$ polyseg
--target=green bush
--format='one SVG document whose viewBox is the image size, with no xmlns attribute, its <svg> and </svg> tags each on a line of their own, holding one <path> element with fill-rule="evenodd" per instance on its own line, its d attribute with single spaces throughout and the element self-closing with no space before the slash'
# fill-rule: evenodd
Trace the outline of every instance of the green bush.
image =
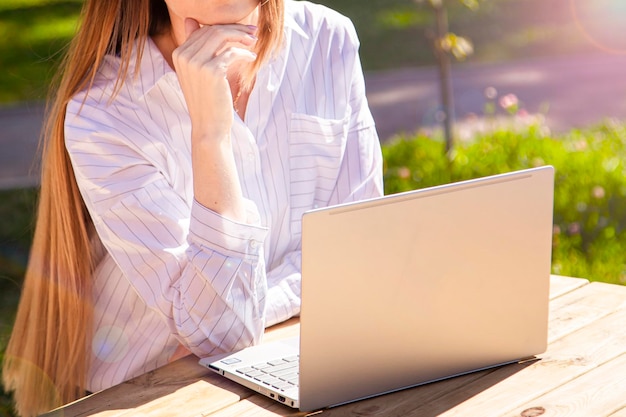
<svg viewBox="0 0 626 417">
<path fill-rule="evenodd" d="M 485 134 L 478 134 L 470 141 L 458 143 L 449 155 L 445 155 L 443 140 L 422 134 L 410 137 L 402 136 L 383 146 L 385 165 L 385 190 L 388 194 L 543 165 L 553 165 L 556 171 L 555 184 L 553 257 L 553 273 L 619 284 L 626 284 L 625 267 L 626 241 L 626 168 L 624 164 L 626 153 L 626 125 L 608 122 L 601 125 L 583 130 L 574 130 L 564 135 L 552 136 L 538 124 L 518 129 L 499 130 Z"/>
</svg>

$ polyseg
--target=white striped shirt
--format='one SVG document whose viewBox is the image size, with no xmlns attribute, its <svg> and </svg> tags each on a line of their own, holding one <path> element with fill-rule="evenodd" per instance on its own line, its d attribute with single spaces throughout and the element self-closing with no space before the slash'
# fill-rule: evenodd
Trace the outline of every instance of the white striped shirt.
<svg viewBox="0 0 626 417">
<path fill-rule="evenodd" d="M 98 262 L 94 278 L 95 317 L 91 367 L 87 389 L 95 392 L 166 364 L 180 343 L 200 357 L 257 343 L 265 327 L 300 313 L 301 215 L 308 209 L 382 195 L 382 159 L 377 135 L 365 96 L 363 75 L 358 56 L 358 39 L 350 20 L 320 5 L 286 0 L 285 47 L 260 69 L 242 122 L 236 115 L 232 132 L 233 150 L 248 211 L 247 223 L 235 223 L 200 205 L 193 197 L 192 178 L 190 140 L 191 125 L 178 79 L 151 40 L 146 43 L 138 77 L 133 79 L 133 64 L 119 94 L 110 101 L 120 63 L 118 57 L 108 56 L 93 87 L 75 96 L 68 106 L 65 125 L 66 143 L 78 183 L 98 234 L 93 240 Z"/>
</svg>

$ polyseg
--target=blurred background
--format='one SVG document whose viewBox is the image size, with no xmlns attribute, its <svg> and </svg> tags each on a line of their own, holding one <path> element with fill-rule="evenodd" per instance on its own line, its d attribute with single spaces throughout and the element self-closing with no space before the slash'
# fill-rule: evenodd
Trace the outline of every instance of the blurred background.
<svg viewBox="0 0 626 417">
<path fill-rule="evenodd" d="M 550 163 L 557 168 L 553 257 L 553 273 L 576 276 L 625 285 L 626 215 L 626 128 L 626 110 L 626 1 L 616 0 L 318 0 L 352 18 L 359 34 L 369 102 L 383 143 L 386 191 L 390 193 Z M 30 243 L 37 195 L 38 158 L 37 149 L 45 99 L 56 67 L 77 26 L 82 0 L 2 0 L 0 7 L 0 357 L 4 351 L 15 312 Z M 447 61 L 451 103 L 447 109 L 441 97 L 441 63 Z M 446 11 L 448 27 L 444 42 L 435 25 L 436 6 Z M 0 416 L 11 416 L 10 398 L 0 391 Z M 453 146 L 446 147 L 445 120 L 453 121 Z"/>
</svg>

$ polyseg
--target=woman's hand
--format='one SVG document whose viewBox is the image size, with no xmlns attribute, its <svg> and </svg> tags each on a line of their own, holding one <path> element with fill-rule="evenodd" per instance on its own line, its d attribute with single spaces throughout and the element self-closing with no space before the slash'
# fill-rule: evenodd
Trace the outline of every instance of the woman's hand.
<svg viewBox="0 0 626 417">
<path fill-rule="evenodd" d="M 246 215 L 242 193 L 230 140 L 230 136 L 233 119 L 233 100 L 228 79 L 229 74 L 239 77 L 235 66 L 255 60 L 257 55 L 245 48 L 251 48 L 256 42 L 255 32 L 257 27 L 237 24 L 205 26 L 201 27 L 194 19 L 186 19 L 185 24 L 187 40 L 173 52 L 172 59 L 189 111 L 192 127 L 192 162 L 195 199 L 204 206 L 233 220 L 245 221 Z"/>
<path fill-rule="evenodd" d="M 227 76 L 232 68 L 240 64 L 256 60 L 256 54 L 250 50 L 256 42 L 256 27 L 238 24 L 205 26 L 201 27 L 197 21 L 189 18 L 185 20 L 186 41 L 174 51 L 172 58 L 190 114 L 192 125 L 192 140 L 220 140 L 229 137 L 233 119 L 233 99 Z"/>
</svg>

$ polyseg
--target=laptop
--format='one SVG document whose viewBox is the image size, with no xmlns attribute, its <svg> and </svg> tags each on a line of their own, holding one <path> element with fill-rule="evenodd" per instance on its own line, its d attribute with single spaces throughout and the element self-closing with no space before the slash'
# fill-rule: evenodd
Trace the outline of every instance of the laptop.
<svg viewBox="0 0 626 417">
<path fill-rule="evenodd" d="M 546 351 L 552 237 L 554 168 L 546 166 L 386 196 L 370 200 L 313 210 L 304 214 L 302 236 L 302 300 L 299 338 L 260 345 L 227 355 L 201 359 L 201 364 L 222 375 L 289 406 L 305 411 L 318 410 L 528 358 Z"/>
</svg>

